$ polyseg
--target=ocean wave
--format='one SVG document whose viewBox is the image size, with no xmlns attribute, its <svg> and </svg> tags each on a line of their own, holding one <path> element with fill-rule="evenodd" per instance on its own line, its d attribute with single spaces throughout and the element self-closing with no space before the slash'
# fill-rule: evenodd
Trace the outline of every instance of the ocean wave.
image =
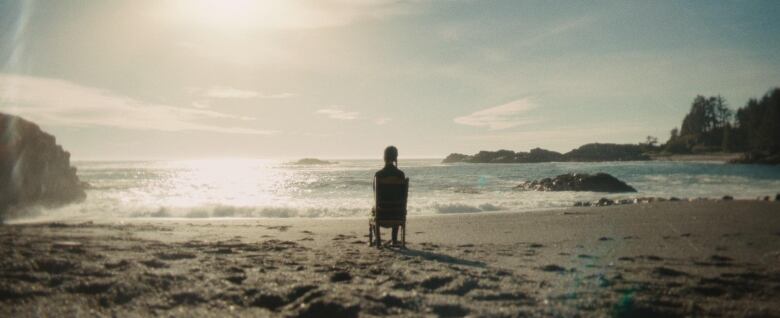
<svg viewBox="0 0 780 318">
<path fill-rule="evenodd" d="M 119 215 L 127 215 L 132 218 L 287 218 L 296 217 L 307 218 L 330 217 L 353 217 L 368 216 L 370 212 L 370 206 L 310 207 L 275 206 L 238 206 L 217 204 L 191 207 L 174 207 L 138 208 L 129 213 L 117 211 Z M 459 203 L 430 203 L 421 205 L 412 205 L 408 207 L 409 214 L 428 214 L 432 212 L 445 214 L 486 212 L 506 210 L 505 206 L 488 203 L 473 205 Z"/>
<path fill-rule="evenodd" d="M 477 206 L 459 203 L 451 203 L 447 204 L 437 204 L 433 205 L 434 210 L 438 213 L 446 214 L 461 213 L 467 213 L 486 212 L 503 210 L 503 208 L 499 206 L 488 203 L 481 204 Z"/>
<path fill-rule="evenodd" d="M 133 212 L 128 215 L 133 218 L 246 218 L 279 218 L 302 217 L 306 218 L 329 217 L 345 217 L 365 215 L 369 215 L 370 208 L 339 207 L 335 208 L 307 207 L 265 206 L 266 207 L 246 206 L 214 205 L 208 206 L 186 207 L 162 207 L 155 209 L 147 209 Z"/>
</svg>

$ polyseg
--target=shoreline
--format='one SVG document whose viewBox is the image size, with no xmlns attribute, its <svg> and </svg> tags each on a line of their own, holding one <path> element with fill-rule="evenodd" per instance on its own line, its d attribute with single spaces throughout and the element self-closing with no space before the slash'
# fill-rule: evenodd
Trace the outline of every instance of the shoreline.
<svg viewBox="0 0 780 318">
<path fill-rule="evenodd" d="M 662 203 L 677 204 L 704 202 L 780 202 L 780 193 L 756 197 L 735 197 L 728 195 L 721 197 L 673 197 L 669 198 L 659 197 L 632 196 L 625 193 L 602 193 L 600 198 L 588 201 L 576 200 L 569 205 L 541 208 L 532 208 L 525 210 L 507 209 L 472 212 L 433 212 L 417 214 L 408 214 L 409 219 L 433 217 L 443 217 L 463 215 L 521 214 L 557 212 L 573 209 L 598 208 L 625 206 L 649 205 Z M 282 217 L 260 216 L 216 216 L 200 217 L 178 216 L 137 216 L 111 217 L 87 214 L 74 216 L 45 215 L 16 217 L 4 220 L 0 225 L 27 225 L 56 223 L 71 224 L 77 224 L 86 222 L 99 223 L 126 223 L 161 222 L 227 222 L 277 220 L 289 220 L 293 222 L 300 220 L 343 220 L 350 221 L 367 219 L 370 209 L 366 208 L 366 215 L 344 216 L 286 216 Z M 598 204 L 602 199 L 607 199 L 610 204 Z"/>
<path fill-rule="evenodd" d="M 670 155 L 654 154 L 650 156 L 652 161 L 660 161 L 683 162 L 703 162 L 722 163 L 727 164 L 734 160 L 743 158 L 744 154 L 742 153 L 714 153 L 712 154 L 674 154 Z"/>
<path fill-rule="evenodd" d="M 383 315 L 484 316 L 638 316 L 780 315 L 780 217 L 780 202 L 750 201 L 698 201 L 574 208 L 526 213 L 502 212 L 416 216 L 408 218 L 407 250 L 370 248 L 367 244 L 367 218 L 223 219 L 137 219 L 108 221 L 7 224 L 0 227 L 0 305 L 0 315 L 25 317 L 39 314 L 77 316 L 92 312 L 99 315 L 139 316 L 160 315 L 308 317 L 313 314 L 350 317 Z M 383 238 L 388 240 L 390 232 L 384 229 Z"/>
</svg>

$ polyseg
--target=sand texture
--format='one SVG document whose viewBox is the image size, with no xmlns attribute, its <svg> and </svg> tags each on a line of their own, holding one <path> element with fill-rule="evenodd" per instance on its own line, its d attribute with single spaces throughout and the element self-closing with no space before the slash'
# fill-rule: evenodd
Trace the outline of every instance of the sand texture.
<svg viewBox="0 0 780 318">
<path fill-rule="evenodd" d="M 177 219 L 146 219 L 31 223 L 0 226 L 0 317 L 71 316 L 268 316 L 315 317 L 400 316 L 484 316 L 488 317 L 563 316 L 672 317 L 697 316 L 750 317 L 780 316 L 780 202 L 712 202 L 676 202 L 525 213 L 494 213 L 415 217 L 409 219 L 408 249 L 385 248 L 380 250 L 367 246 L 367 219 Z"/>
</svg>

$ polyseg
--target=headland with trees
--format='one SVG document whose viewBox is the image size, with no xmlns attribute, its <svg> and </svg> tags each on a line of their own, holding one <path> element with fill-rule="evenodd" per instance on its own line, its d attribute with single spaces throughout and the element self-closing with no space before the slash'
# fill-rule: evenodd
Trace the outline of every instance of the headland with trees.
<svg viewBox="0 0 780 318">
<path fill-rule="evenodd" d="M 679 155 L 720 156 L 731 154 L 734 159 L 729 162 L 741 163 L 780 164 L 780 87 L 769 90 L 762 98 L 751 98 L 744 106 L 734 110 L 730 109 L 727 100 L 720 95 L 707 97 L 699 95 L 694 98 L 690 110 L 683 119 L 681 126 L 671 130 L 669 139 L 664 143 L 659 143 L 657 137 L 648 136 L 645 141 L 635 144 L 617 144 L 595 143 L 587 144 L 566 153 L 562 153 L 538 148 L 533 149 L 528 152 L 516 152 L 511 150 L 483 151 L 473 155 L 453 153 L 446 157 L 443 162 L 448 163 L 458 162 L 479 163 L 524 163 L 573 161 L 580 162 L 605 161 L 635 161 L 674 157 Z"/>
</svg>

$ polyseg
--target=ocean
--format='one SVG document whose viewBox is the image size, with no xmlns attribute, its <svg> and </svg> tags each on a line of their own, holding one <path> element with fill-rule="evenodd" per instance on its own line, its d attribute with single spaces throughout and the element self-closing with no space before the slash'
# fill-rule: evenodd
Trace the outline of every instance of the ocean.
<svg viewBox="0 0 780 318">
<path fill-rule="evenodd" d="M 341 160 L 331 165 L 298 165 L 283 161 L 263 160 L 204 160 L 200 161 L 85 161 L 75 162 L 80 178 L 91 185 L 85 202 L 45 211 L 46 216 L 79 218 L 102 217 L 137 218 L 142 217 L 208 218 L 243 217 L 351 217 L 368 215 L 372 202 L 372 176 L 383 164 L 378 160 Z M 735 165 L 700 162 L 667 162 L 661 161 L 639 162 L 505 164 L 442 164 L 439 159 L 401 160 L 399 167 L 410 177 L 409 213 L 415 215 L 507 211 L 520 212 L 570 207 L 578 200 L 597 200 L 602 197 L 616 199 L 642 196 L 690 198 L 719 198 L 725 195 L 750 199 L 780 193 L 780 167 L 753 165 Z M 555 176 L 569 172 L 588 173 L 605 172 L 611 174 L 636 188 L 640 192 L 627 194 L 610 194 L 587 192 L 539 192 L 519 191 L 512 188 L 523 181 Z"/>
</svg>

